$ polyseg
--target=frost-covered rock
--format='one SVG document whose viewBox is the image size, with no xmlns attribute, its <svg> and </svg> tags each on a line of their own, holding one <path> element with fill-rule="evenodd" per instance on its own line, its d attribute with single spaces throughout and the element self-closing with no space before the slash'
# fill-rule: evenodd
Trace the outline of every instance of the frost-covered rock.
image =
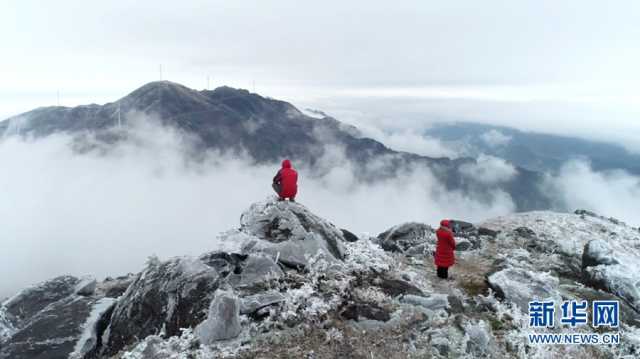
<svg viewBox="0 0 640 359">
<path fill-rule="evenodd" d="M 240 231 L 255 237 L 244 246 L 244 252 L 261 252 L 269 254 L 278 259 L 283 264 L 294 267 L 305 267 L 309 265 L 308 258 L 322 252 L 334 259 L 341 261 L 344 257 L 344 242 L 346 242 L 343 231 L 339 229 L 332 224 L 312 213 L 302 205 L 294 202 L 268 200 L 254 204 L 242 214 Z"/>
<path fill-rule="evenodd" d="M 600 265 L 606 265 L 619 264 L 619 262 L 615 259 L 615 255 L 613 250 L 609 244 L 605 240 L 596 239 L 590 241 L 585 245 L 582 257 L 582 267 L 585 268 Z"/>
<path fill-rule="evenodd" d="M 461 238 L 456 240 L 456 251 L 466 251 L 472 249 L 473 245 L 468 239 L 464 238 Z"/>
<path fill-rule="evenodd" d="M 444 294 L 434 294 L 428 297 L 425 297 L 413 295 L 406 295 L 402 297 L 401 301 L 410 304 L 423 307 L 432 311 L 446 309 L 450 306 L 449 305 L 448 296 Z"/>
<path fill-rule="evenodd" d="M 547 273 L 536 273 L 519 268 L 510 267 L 487 276 L 487 280 L 492 289 L 496 291 L 496 295 L 501 298 L 516 305 L 524 312 L 528 312 L 528 302 L 535 300 L 546 300 L 560 298 L 557 289 L 559 282 L 557 278 L 552 276 Z"/>
<path fill-rule="evenodd" d="M 79 295 L 86 296 L 88 296 L 93 295 L 96 289 L 97 283 L 96 279 L 92 277 L 84 277 L 86 278 L 82 278 L 80 282 L 76 285 L 75 289 L 75 293 Z"/>
<path fill-rule="evenodd" d="M 93 299 L 75 296 L 75 289 L 80 280 L 71 276 L 62 276 L 30 287 L 7 299 L 0 307 L 0 358 L 15 358 L 66 357 L 72 353 L 76 343 L 81 336 L 83 324 L 89 315 Z"/>
<path fill-rule="evenodd" d="M 70 295 L 75 292 L 76 285 L 81 281 L 78 278 L 70 276 L 61 276 L 30 287 L 20 292 L 7 300 L 3 304 L 7 313 L 11 315 L 19 326 L 19 323 L 32 317 L 46 307 Z"/>
<path fill-rule="evenodd" d="M 277 292 L 273 291 L 269 291 L 269 292 L 252 295 L 241 298 L 240 307 L 240 314 L 251 314 L 262 308 L 279 303 L 285 301 L 285 297 L 281 294 Z"/>
<path fill-rule="evenodd" d="M 216 292 L 215 298 L 211 303 L 208 314 L 207 319 L 195 328 L 195 335 L 199 338 L 201 343 L 206 344 L 212 344 L 217 341 L 231 339 L 237 337 L 240 333 L 242 329 L 240 322 L 240 300 L 231 292 Z"/>
<path fill-rule="evenodd" d="M 115 299 L 107 297 L 105 297 L 93 303 L 90 313 L 82 326 L 82 334 L 76 342 L 73 352 L 69 356 L 70 359 L 80 359 L 86 356 L 90 357 L 97 345 L 99 340 L 102 340 L 99 337 L 101 333 L 98 333 L 98 329 L 102 327 L 104 324 L 100 322 L 105 314 L 114 308 Z"/>
<path fill-rule="evenodd" d="M 13 325 L 12 320 L 10 320 L 9 315 L 5 310 L 4 306 L 0 305 L 0 348 L 2 343 L 6 340 L 14 333 L 15 329 Z"/>
<path fill-rule="evenodd" d="M 587 282 L 595 287 L 604 289 L 612 293 L 617 295 L 628 302 L 636 311 L 640 311 L 640 279 L 638 276 L 638 267 L 632 268 L 625 265 L 616 264 L 614 265 L 599 265 L 586 268 L 585 273 L 587 278 Z"/>
<path fill-rule="evenodd" d="M 90 314 L 93 302 L 89 298 L 70 295 L 48 305 L 28 319 L 25 324 L 19 327 L 0 348 L 0 358 L 22 359 L 31 358 L 60 358 L 67 357 L 74 351 L 76 343 L 80 338 L 83 330 L 83 326 Z"/>
<path fill-rule="evenodd" d="M 485 321 L 480 321 L 477 323 L 467 323 L 464 328 L 464 330 L 468 338 L 466 352 L 477 358 L 485 356 L 489 353 L 492 336 L 490 328 Z"/>
<path fill-rule="evenodd" d="M 384 250 L 395 252 L 403 252 L 408 250 L 413 247 L 422 245 L 428 242 L 435 243 L 435 231 L 429 226 L 423 223 L 413 222 L 409 222 L 395 226 L 382 233 L 377 236 L 377 241 Z"/>
<path fill-rule="evenodd" d="M 146 359 L 239 357 L 250 358 L 312 357 L 319 359 L 342 357 L 501 357 L 556 357 L 569 354 L 578 357 L 635 357 L 640 347 L 640 320 L 637 313 L 639 246 L 637 229 L 597 215 L 532 212 L 496 218 L 475 226 L 462 221 L 456 237 L 460 250 L 449 281 L 437 279 L 430 254 L 435 245 L 435 235 L 421 226 L 402 226 L 391 234 L 401 253 L 386 252 L 380 245 L 380 239 L 360 239 L 316 216 L 300 204 L 269 201 L 256 204 L 243 214 L 240 229 L 222 232 L 211 251 L 196 258 L 184 257 L 162 261 L 152 258 L 142 273 L 97 282 L 84 296 L 77 288 L 85 286 L 78 279 L 64 278 L 22 292 L 0 306 L 0 358 L 45 357 Z M 529 300 L 575 298 L 610 300 L 617 297 L 622 298 L 620 331 L 624 339 L 619 346 L 528 346 L 521 341 L 529 329 L 526 314 Z"/>
<path fill-rule="evenodd" d="M 206 311 L 219 284 L 220 276 L 216 270 L 198 259 L 181 257 L 162 262 L 152 259 L 145 268 L 118 301 L 113 312 L 108 326 L 105 330 L 105 339 L 100 352 L 104 355 L 114 355 L 127 345 L 134 343 L 137 339 L 152 335 L 163 334 L 167 336 L 179 335 L 181 328 L 193 327 L 206 318 Z"/>
</svg>

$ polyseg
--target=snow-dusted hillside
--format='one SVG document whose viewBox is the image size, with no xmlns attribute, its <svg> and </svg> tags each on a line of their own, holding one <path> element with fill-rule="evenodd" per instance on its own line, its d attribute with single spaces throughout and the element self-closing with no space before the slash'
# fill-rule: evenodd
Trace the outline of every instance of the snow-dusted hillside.
<svg viewBox="0 0 640 359">
<path fill-rule="evenodd" d="M 197 258 L 177 257 L 164 262 L 151 257 L 142 273 L 94 283 L 64 276 L 28 289 L 0 306 L 0 358 L 59 357 L 89 358 L 108 357 L 136 359 L 149 358 L 204 358 L 227 357 L 250 358 L 298 357 L 315 358 L 500 357 L 636 357 L 640 352 L 640 322 L 638 293 L 640 250 L 640 230 L 582 210 L 576 214 L 532 212 L 491 219 L 475 226 L 459 222 L 457 262 L 451 271 L 452 280 L 437 279 L 430 254 L 435 246 L 435 229 L 420 223 L 403 223 L 374 238 L 355 235 L 316 216 L 301 204 L 268 200 L 254 204 L 241 216 L 239 228 L 219 234 L 220 247 Z M 526 343 L 528 329 L 527 304 L 532 299 L 621 299 L 621 344 L 616 346 L 534 346 Z M 569 329 L 559 327 L 548 331 L 565 332 Z M 588 327 L 571 330 L 589 332 Z"/>
</svg>

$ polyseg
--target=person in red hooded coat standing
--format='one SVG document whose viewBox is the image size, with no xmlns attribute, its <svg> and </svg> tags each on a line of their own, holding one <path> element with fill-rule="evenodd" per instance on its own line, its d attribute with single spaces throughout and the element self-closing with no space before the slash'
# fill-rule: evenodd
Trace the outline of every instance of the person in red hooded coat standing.
<svg viewBox="0 0 640 359">
<path fill-rule="evenodd" d="M 442 220 L 440 223 L 440 228 L 436 231 L 437 241 L 435 256 L 435 264 L 437 267 L 437 274 L 439 278 L 448 279 L 448 271 L 449 267 L 453 266 L 455 262 L 455 255 L 454 253 L 456 245 L 452 229 L 449 220 Z"/>
<path fill-rule="evenodd" d="M 298 175 L 296 171 L 292 167 L 291 163 L 288 159 L 284 159 L 282 163 L 282 167 L 277 173 L 273 179 L 273 188 L 279 196 L 279 200 L 282 201 L 288 198 L 292 202 L 294 201 L 297 194 L 297 185 Z"/>
</svg>

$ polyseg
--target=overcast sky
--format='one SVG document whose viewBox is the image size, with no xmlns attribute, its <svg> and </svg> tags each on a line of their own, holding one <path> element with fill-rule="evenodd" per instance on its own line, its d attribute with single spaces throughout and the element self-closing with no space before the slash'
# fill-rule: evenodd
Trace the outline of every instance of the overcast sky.
<svg viewBox="0 0 640 359">
<path fill-rule="evenodd" d="M 210 87 L 226 85 L 254 89 L 259 93 L 288 100 L 301 106 L 309 104 L 322 109 L 354 111 L 364 118 L 400 120 L 419 126 L 434 119 L 465 120 L 505 124 L 524 129 L 563 133 L 617 141 L 632 149 L 640 136 L 640 45 L 640 3 L 636 1 L 423 1 L 326 1 L 318 2 L 280 1 L 97 1 L 2 1 L 0 11 L 0 119 L 40 106 L 57 104 L 57 91 L 62 105 L 111 102 L 147 82 L 159 79 L 161 63 L 164 78 L 200 89 L 207 87 L 207 76 L 211 76 Z"/>
</svg>

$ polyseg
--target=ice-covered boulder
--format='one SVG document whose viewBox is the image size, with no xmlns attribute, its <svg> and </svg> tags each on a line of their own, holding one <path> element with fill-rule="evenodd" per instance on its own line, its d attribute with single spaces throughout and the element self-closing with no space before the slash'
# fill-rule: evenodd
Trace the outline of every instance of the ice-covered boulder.
<svg viewBox="0 0 640 359">
<path fill-rule="evenodd" d="M 467 239 L 465 238 L 459 238 L 461 239 L 456 239 L 456 246 L 455 250 L 458 251 L 466 251 L 472 249 L 473 245 L 473 243 Z"/>
<path fill-rule="evenodd" d="M 141 338 L 151 335 L 163 334 L 169 336 L 180 335 L 180 328 L 193 327 L 205 319 L 207 309 L 219 284 L 220 275 L 216 270 L 199 259 L 181 257 L 162 262 L 152 258 L 146 267 L 137 277 L 118 301 L 113 311 L 100 352 L 104 355 L 114 355 L 124 347 Z"/>
<path fill-rule="evenodd" d="M 231 339 L 237 337 L 240 333 L 242 329 L 240 322 L 240 302 L 237 296 L 230 292 L 218 291 L 215 296 L 215 298 L 211 303 L 208 313 L 207 319 L 198 325 L 195 329 L 195 335 L 199 338 L 201 343 L 206 344 L 212 344 L 217 341 Z"/>
<path fill-rule="evenodd" d="M 611 246 L 605 240 L 595 239 L 590 241 L 585 245 L 584 250 L 582 256 L 582 265 L 583 269 L 589 267 L 591 267 L 603 264 L 604 265 L 610 265 L 619 263 L 615 256 L 614 252 Z"/>
<path fill-rule="evenodd" d="M 268 292 L 247 296 L 241 298 L 240 307 L 240 314 L 251 314 L 265 307 L 273 305 L 285 301 L 285 297 L 278 292 L 274 291 L 268 291 Z"/>
<path fill-rule="evenodd" d="M 547 273 L 534 272 L 521 268 L 509 267 L 498 271 L 488 276 L 487 279 L 489 286 L 495 291 L 497 296 L 516 305 L 524 312 L 528 312 L 528 302 L 535 300 L 543 300 L 560 298 L 557 289 L 559 282 L 558 278 L 552 276 Z"/>
<path fill-rule="evenodd" d="M 597 288 L 602 289 L 619 296 L 628 302 L 635 310 L 640 310 L 640 278 L 637 274 L 637 266 L 640 262 L 640 258 L 636 257 L 629 253 L 617 253 L 610 243 L 601 239 L 590 240 L 585 246 L 582 257 L 582 265 L 584 278 L 585 282 Z"/>
<path fill-rule="evenodd" d="M 467 344 L 466 352 L 476 358 L 481 357 L 485 357 L 489 352 L 491 343 L 493 340 L 490 328 L 485 321 L 480 321 L 477 323 L 468 323 L 463 327 L 467 338 L 468 339 Z"/>
<path fill-rule="evenodd" d="M 236 288 L 252 288 L 265 283 L 270 280 L 281 278 L 284 274 L 282 270 L 274 260 L 268 256 L 261 254 L 243 254 L 220 252 L 211 252 L 202 255 L 199 257 L 203 262 L 212 267 L 223 277 L 226 277 L 229 284 Z"/>
<path fill-rule="evenodd" d="M 85 296 L 89 296 L 93 294 L 94 294 L 95 290 L 96 290 L 97 282 L 95 278 L 91 277 L 84 277 L 86 278 L 82 278 L 80 282 L 76 285 L 75 289 L 75 293 L 79 295 Z"/>
<path fill-rule="evenodd" d="M 447 309 L 449 306 L 448 296 L 443 294 L 433 294 L 428 297 L 419 296 L 415 295 L 404 295 L 401 299 L 401 301 L 410 304 L 422 307 L 433 311 Z"/>
<path fill-rule="evenodd" d="M 4 307 L 0 305 L 0 348 L 2 343 L 6 340 L 14 333 L 15 329 L 11 319 L 10 318 Z"/>
<path fill-rule="evenodd" d="M 76 286 L 80 281 L 78 278 L 71 276 L 61 276 L 30 287 L 23 290 L 3 303 L 6 311 L 15 320 L 14 325 L 19 326 L 22 321 L 28 320 L 47 306 L 69 296 L 75 292 Z"/>
<path fill-rule="evenodd" d="M 268 254 L 285 265 L 292 267 L 303 268 L 307 266 L 309 258 L 322 252 L 332 259 L 341 261 L 344 257 L 344 244 L 347 240 L 345 239 L 344 232 L 329 222 L 315 215 L 302 205 L 294 202 L 268 200 L 254 204 L 242 214 L 240 231 L 254 238 L 248 237 L 243 246 L 243 253 L 261 252 Z"/>
<path fill-rule="evenodd" d="M 96 325 L 104 311 L 114 302 L 113 298 L 100 298 L 104 293 L 93 296 L 96 290 L 96 279 L 84 280 L 69 276 L 61 276 L 26 289 L 4 302 L 0 310 L 0 358 L 81 358 L 97 339 L 95 332 Z"/>
<path fill-rule="evenodd" d="M 377 241 L 384 250 L 395 252 L 404 252 L 414 247 L 423 245 L 429 242 L 435 245 L 435 231 L 429 226 L 423 223 L 413 222 L 408 222 L 393 227 L 378 235 L 377 237 Z"/>
</svg>

